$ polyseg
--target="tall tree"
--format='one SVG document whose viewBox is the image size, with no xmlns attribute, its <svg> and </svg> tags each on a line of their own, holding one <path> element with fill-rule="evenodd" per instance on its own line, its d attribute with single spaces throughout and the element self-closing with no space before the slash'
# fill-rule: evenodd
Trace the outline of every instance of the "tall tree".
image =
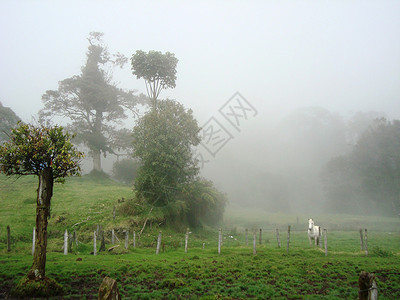
<svg viewBox="0 0 400 300">
<path fill-rule="evenodd" d="M 11 130 L 17 123 L 20 119 L 10 108 L 6 107 L 3 106 L 1 102 L 0 103 L 0 144 L 7 140 L 8 140 Z"/>
<path fill-rule="evenodd" d="M 19 123 L 19 126 L 13 129 L 9 141 L 0 146 L 0 171 L 8 176 L 15 175 L 19 176 L 28 175 L 37 175 L 39 179 L 37 194 L 36 221 L 36 235 L 35 249 L 32 267 L 28 273 L 27 278 L 32 281 L 45 280 L 46 249 L 47 247 L 47 230 L 48 218 L 50 215 L 50 203 L 53 192 L 53 185 L 54 181 L 58 181 L 63 182 L 65 177 L 79 174 L 80 171 L 79 162 L 83 154 L 75 149 L 71 142 L 72 135 L 64 132 L 62 127 L 57 126 L 53 127 L 37 126 Z"/>
<path fill-rule="evenodd" d="M 175 88 L 176 74 L 176 68 L 178 60 L 173 53 L 167 52 L 163 54 L 159 51 L 150 51 L 147 53 L 141 50 L 137 50 L 135 54 L 132 55 L 131 60 L 132 72 L 138 79 L 142 77 L 145 81 L 147 94 L 152 102 L 154 110 L 158 104 L 156 102 L 162 89 Z"/>
<path fill-rule="evenodd" d="M 164 206 L 175 200 L 174 197 L 180 189 L 183 184 L 190 182 L 195 178 L 199 171 L 197 164 L 192 152 L 192 146 L 197 146 L 200 142 L 199 131 L 200 129 L 190 110 L 186 110 L 182 104 L 171 100 L 163 100 L 158 103 L 157 110 L 151 110 L 144 115 L 133 129 L 133 135 L 134 157 L 139 158 L 141 163 L 141 167 L 135 180 L 135 188 L 138 196 L 143 198 L 153 205 L 160 206 Z"/>
<path fill-rule="evenodd" d="M 126 110 L 136 113 L 137 104 L 144 104 L 144 96 L 136 96 L 133 91 L 120 89 L 112 81 L 112 73 L 109 66 L 122 66 L 127 62 L 127 58 L 120 54 L 110 55 L 106 46 L 102 41 L 103 33 L 91 32 L 88 39 L 89 44 L 86 63 L 82 68 L 81 75 L 65 79 L 60 82 L 57 90 L 48 90 L 42 97 L 45 106 L 41 113 L 42 118 L 50 118 L 56 115 L 66 117 L 71 121 L 69 129 L 77 133 L 77 141 L 86 145 L 90 150 L 89 154 L 93 159 L 93 170 L 101 171 L 101 154 L 105 155 L 109 153 L 115 154 L 115 150 L 126 149 L 132 146 L 126 141 L 127 129 L 117 129 L 116 125 L 121 125 L 121 120 L 127 118 Z"/>
</svg>

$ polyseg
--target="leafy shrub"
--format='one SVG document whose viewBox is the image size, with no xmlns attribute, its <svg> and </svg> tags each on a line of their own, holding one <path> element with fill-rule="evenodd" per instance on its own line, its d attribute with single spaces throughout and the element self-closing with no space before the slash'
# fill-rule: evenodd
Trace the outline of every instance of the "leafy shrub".
<svg viewBox="0 0 400 300">
<path fill-rule="evenodd" d="M 213 226 L 222 221 L 225 208 L 227 201 L 227 196 L 223 193 L 217 190 L 211 181 L 204 179 L 200 179 L 189 184 L 185 187 L 183 195 L 188 207 L 186 214 L 188 223 L 192 227 L 198 227 L 204 225 Z"/>
<path fill-rule="evenodd" d="M 115 179 L 129 185 L 133 184 L 134 181 L 136 177 L 140 164 L 137 160 L 129 159 L 124 159 L 114 163 L 113 168 L 113 174 L 115 178 Z"/>
</svg>

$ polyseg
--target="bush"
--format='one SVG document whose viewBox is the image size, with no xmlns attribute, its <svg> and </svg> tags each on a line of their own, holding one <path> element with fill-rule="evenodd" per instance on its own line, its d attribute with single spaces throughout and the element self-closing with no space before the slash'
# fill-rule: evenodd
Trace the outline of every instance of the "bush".
<svg viewBox="0 0 400 300">
<path fill-rule="evenodd" d="M 131 159 L 124 159 L 114 163 L 113 168 L 113 174 L 115 179 L 129 185 L 133 184 L 134 180 L 136 177 L 140 164 L 137 160 Z"/>
<path fill-rule="evenodd" d="M 211 181 L 204 179 L 199 179 L 185 186 L 182 196 L 187 202 L 187 209 L 186 213 L 188 224 L 192 227 L 200 227 L 204 225 L 210 226 L 214 226 L 218 224 L 222 221 L 225 208 L 227 201 L 227 196 L 218 190 L 216 188 Z"/>
</svg>

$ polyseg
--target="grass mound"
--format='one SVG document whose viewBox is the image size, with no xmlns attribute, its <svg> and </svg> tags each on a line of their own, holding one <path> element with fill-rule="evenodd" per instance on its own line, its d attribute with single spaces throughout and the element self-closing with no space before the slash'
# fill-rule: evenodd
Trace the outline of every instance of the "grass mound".
<svg viewBox="0 0 400 300">
<path fill-rule="evenodd" d="M 25 276 L 20 280 L 16 286 L 12 291 L 12 297 L 23 298 L 30 297 L 28 298 L 37 297 L 51 297 L 56 296 L 63 295 L 64 291 L 63 287 L 59 284 L 53 279 L 46 277 L 39 279 L 32 279 L 28 277 L 30 276 Z"/>
</svg>

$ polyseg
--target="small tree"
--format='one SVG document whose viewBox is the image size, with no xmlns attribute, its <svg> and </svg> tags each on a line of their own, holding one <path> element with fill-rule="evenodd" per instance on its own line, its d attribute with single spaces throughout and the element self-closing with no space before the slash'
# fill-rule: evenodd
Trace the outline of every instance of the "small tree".
<svg viewBox="0 0 400 300">
<path fill-rule="evenodd" d="M 13 129 L 9 141 L 0 146 L 0 169 L 6 176 L 15 175 L 19 176 L 28 175 L 37 175 L 39 179 L 37 194 L 36 221 L 36 234 L 35 251 L 32 266 L 27 275 L 28 280 L 33 281 L 44 281 L 45 277 L 46 252 L 47 244 L 47 230 L 48 218 L 50 215 L 50 202 L 53 192 L 53 181 L 64 182 L 66 176 L 78 175 L 80 171 L 79 162 L 84 153 L 77 151 L 70 141 L 72 137 L 70 134 L 64 132 L 62 127 L 57 126 L 53 127 L 37 126 L 26 124 L 18 123 L 18 127 Z"/>
<path fill-rule="evenodd" d="M 176 68 L 178 60 L 173 53 L 167 52 L 163 54 L 159 51 L 150 51 L 147 53 L 141 50 L 137 50 L 135 54 L 132 55 L 131 60 L 132 72 L 138 79 L 143 78 L 145 81 L 147 93 L 153 104 L 154 110 L 156 107 L 156 101 L 162 89 L 171 88 L 175 88 L 176 74 Z"/>
</svg>

